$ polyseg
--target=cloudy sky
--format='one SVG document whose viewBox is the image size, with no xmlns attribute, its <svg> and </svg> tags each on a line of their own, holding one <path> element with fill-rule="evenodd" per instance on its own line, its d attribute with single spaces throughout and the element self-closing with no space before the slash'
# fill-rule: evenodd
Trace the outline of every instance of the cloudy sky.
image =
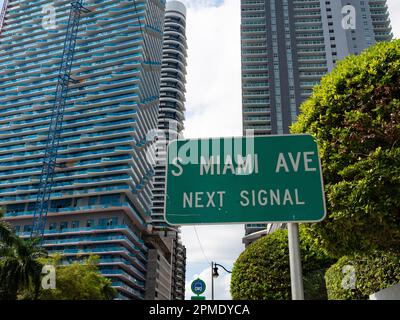
<svg viewBox="0 0 400 320">
<path fill-rule="evenodd" d="M 185 133 L 186 138 L 229 136 L 236 136 L 241 135 L 241 88 L 240 65 L 240 0 L 181 0 L 188 6 L 187 23 L 187 33 L 189 49 L 188 68 L 186 128 Z M 186 297 L 191 298 L 190 282 L 199 276 L 205 281 L 210 289 L 210 261 L 215 261 L 231 269 L 232 265 L 243 249 L 241 241 L 244 231 L 244 225 L 226 225 L 220 226 L 182 227 L 182 238 L 187 250 Z M 229 289 L 230 277 L 221 270 L 221 276 L 215 280 L 215 299 L 230 299 Z M 393 29 L 395 36 L 400 38 L 400 0 L 388 0 Z M 206 290 L 206 296 L 210 298 L 210 290 Z"/>
</svg>

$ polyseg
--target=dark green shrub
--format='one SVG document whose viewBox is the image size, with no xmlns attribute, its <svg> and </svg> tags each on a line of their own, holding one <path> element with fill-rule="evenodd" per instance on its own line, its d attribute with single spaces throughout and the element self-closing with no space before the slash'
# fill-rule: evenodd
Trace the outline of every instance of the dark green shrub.
<svg viewBox="0 0 400 320">
<path fill-rule="evenodd" d="M 287 230 L 279 230 L 258 240 L 252 244 L 242 253 L 234 264 L 231 281 L 231 292 L 233 299 L 247 300 L 288 300 L 291 296 L 288 241 Z M 324 278 L 325 269 L 329 267 L 334 261 L 306 235 L 302 227 L 300 230 L 300 244 L 302 257 L 305 292 L 306 299 L 327 299 Z"/>
<path fill-rule="evenodd" d="M 393 248 L 400 248 L 400 39 L 389 43 L 381 43 L 367 50 L 359 56 L 348 57 L 336 67 L 332 73 L 324 77 L 320 85 L 315 88 L 313 94 L 301 107 L 302 113 L 292 128 L 292 133 L 309 133 L 316 137 L 319 145 L 324 177 L 328 214 L 324 222 L 308 226 L 308 232 L 323 246 L 338 257 L 345 255 L 372 250 L 387 250 Z"/>
<path fill-rule="evenodd" d="M 371 294 L 395 284 L 400 283 L 400 254 L 392 252 L 375 252 L 368 255 L 356 254 L 350 257 L 345 255 L 336 263 L 329 268 L 326 273 L 326 282 L 329 299 L 338 300 L 352 300 L 357 299 L 359 300 L 368 299 Z M 354 289 L 351 288 L 349 280 L 350 274 L 342 269 L 346 266 L 350 266 L 354 268 L 355 280 L 355 285 Z"/>
</svg>

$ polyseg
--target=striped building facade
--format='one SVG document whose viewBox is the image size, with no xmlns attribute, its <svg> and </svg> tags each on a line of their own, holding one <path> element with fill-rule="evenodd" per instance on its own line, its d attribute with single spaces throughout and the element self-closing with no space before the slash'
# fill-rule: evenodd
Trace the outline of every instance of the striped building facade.
<svg viewBox="0 0 400 320">
<path fill-rule="evenodd" d="M 161 71 L 160 96 L 160 105 L 158 119 L 157 163 L 155 169 L 152 210 L 152 219 L 154 231 L 162 237 L 169 244 L 170 250 L 169 254 L 171 270 L 171 300 L 183 300 L 185 289 L 186 250 L 181 241 L 180 234 L 181 232 L 179 227 L 170 225 L 165 221 L 164 214 L 166 180 L 166 147 L 169 142 L 180 137 L 184 128 L 185 112 L 185 106 L 187 54 L 186 21 L 186 7 L 181 1 L 168 1 L 166 7 L 164 28 L 163 51 Z"/>
<path fill-rule="evenodd" d="M 148 232 L 151 221 L 152 177 L 155 171 L 145 158 L 147 132 L 157 127 L 165 0 L 88 0 L 83 2 L 89 13 L 82 12 L 72 73 L 73 82 L 69 86 L 50 209 L 46 224 L 44 246 L 51 253 L 60 253 L 66 262 L 92 254 L 99 255 L 101 273 L 111 279 L 120 299 L 144 299 L 146 271 L 149 248 L 143 239 Z M 69 0 L 9 0 L 0 39 L 0 206 L 6 210 L 6 219 L 13 224 L 20 235 L 26 237 L 30 235 L 33 214 L 49 122 L 50 111 L 54 101 L 54 95 L 71 4 Z"/>
</svg>

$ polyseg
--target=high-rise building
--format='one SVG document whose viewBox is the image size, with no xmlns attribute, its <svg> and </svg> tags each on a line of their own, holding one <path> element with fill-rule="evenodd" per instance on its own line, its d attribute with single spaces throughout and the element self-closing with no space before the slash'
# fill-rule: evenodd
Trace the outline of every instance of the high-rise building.
<svg viewBox="0 0 400 320">
<path fill-rule="evenodd" d="M 185 300 L 185 287 L 186 265 L 186 247 L 183 245 L 178 232 L 173 244 L 174 248 L 172 262 L 172 267 L 171 290 L 171 300 Z"/>
<path fill-rule="evenodd" d="M 157 261 L 161 266 L 160 270 L 165 269 L 165 258 L 170 264 L 171 300 L 184 299 L 186 253 L 180 239 L 180 231 L 179 227 L 168 225 L 164 217 L 166 166 L 166 147 L 168 142 L 178 138 L 184 129 L 185 109 L 185 93 L 187 57 L 186 26 L 186 7 L 180 1 L 169 1 L 166 6 L 164 30 L 163 49 L 161 72 L 160 97 L 160 105 L 158 117 L 157 151 L 156 149 L 157 161 L 155 167 L 152 212 L 152 218 L 153 232 L 163 239 L 157 242 L 161 244 L 158 250 L 158 256 L 163 258 Z M 149 289 L 151 297 L 158 298 L 166 296 L 156 291 L 157 280 Z M 162 284 L 162 276 L 160 272 L 159 279 Z"/>
<path fill-rule="evenodd" d="M 310 96 L 313 86 L 319 83 L 322 76 L 333 69 L 335 63 L 350 54 L 357 54 L 378 41 L 386 41 L 392 38 L 386 0 L 329 0 L 241 0 L 241 18 L 243 112 L 244 130 L 254 129 L 256 135 L 289 133 L 289 127 L 297 118 L 299 105 Z"/>
<path fill-rule="evenodd" d="M 160 230 L 176 230 L 177 228 L 169 225 L 165 222 L 164 213 L 165 179 L 166 169 L 165 165 L 166 157 L 166 147 L 169 141 L 173 140 L 178 138 L 184 128 L 183 122 L 185 118 L 185 97 L 187 44 L 186 43 L 186 8 L 181 2 L 175 1 L 167 2 L 165 18 L 162 62 L 161 73 L 160 96 L 160 105 L 158 119 L 158 126 L 159 132 L 157 146 L 157 150 L 158 162 L 155 168 L 154 191 L 152 218 L 154 228 Z"/>
<path fill-rule="evenodd" d="M 358 54 L 363 50 L 379 41 L 390 41 L 392 36 L 386 0 L 241 0 L 241 29 L 243 130 L 254 130 L 254 135 L 284 134 L 289 133 L 289 127 L 296 119 L 299 112 L 299 106 L 310 96 L 312 89 L 326 73 L 332 70 L 337 62 L 351 54 Z M 265 229 L 264 224 L 246 226 L 246 235 Z"/>
<path fill-rule="evenodd" d="M 172 287 L 172 264 L 171 264 L 173 248 L 173 244 L 170 238 L 161 236 L 153 233 L 147 237 L 146 242 L 149 245 L 147 268 L 145 292 L 145 300 L 172 300 L 172 295 L 171 289 Z"/>
<path fill-rule="evenodd" d="M 101 273 L 111 279 L 120 299 L 144 299 L 147 261 L 149 248 L 144 240 L 151 222 L 151 210 L 153 166 L 145 158 L 147 132 L 157 127 L 165 0 L 88 0 L 83 2 L 88 12 L 82 11 L 69 89 L 66 105 L 50 207 L 45 228 L 43 246 L 51 253 L 60 253 L 66 262 L 93 254 L 99 255 Z M 7 219 L 22 237 L 30 236 L 32 221 L 50 118 L 62 55 L 71 0 L 50 1 L 9 0 L 0 39 L 0 206 L 5 209 Z"/>
</svg>

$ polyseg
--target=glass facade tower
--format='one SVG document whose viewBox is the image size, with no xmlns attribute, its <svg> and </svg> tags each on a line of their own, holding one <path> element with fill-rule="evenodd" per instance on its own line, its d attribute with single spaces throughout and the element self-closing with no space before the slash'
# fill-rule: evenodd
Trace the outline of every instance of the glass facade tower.
<svg viewBox="0 0 400 320">
<path fill-rule="evenodd" d="M 101 273 L 111 279 L 121 299 L 143 299 L 148 249 L 143 239 L 148 230 L 151 209 L 153 168 L 146 160 L 146 133 L 157 126 L 165 0 L 88 0 L 83 3 L 90 12 L 82 13 L 71 77 L 75 80 L 70 85 L 66 106 L 50 208 L 46 224 L 44 246 L 51 253 L 60 253 L 67 262 L 91 254 L 99 255 Z M 0 206 L 5 209 L 7 219 L 21 236 L 29 236 L 49 123 L 50 110 L 54 102 L 54 95 L 71 4 L 69 0 L 49 1 L 9 0 L 0 39 Z"/>
<path fill-rule="evenodd" d="M 181 3 L 177 1 L 171 1 L 167 3 L 165 18 L 162 64 L 161 73 L 160 96 L 160 105 L 158 119 L 158 124 L 159 134 L 157 146 L 157 152 L 159 163 L 155 167 L 154 194 L 152 216 L 154 228 L 159 230 L 166 228 L 175 231 L 177 228 L 170 226 L 165 222 L 164 215 L 165 177 L 166 146 L 169 142 L 178 138 L 184 128 L 185 110 L 185 95 L 187 56 L 186 27 L 186 7 Z"/>
<path fill-rule="evenodd" d="M 160 105 L 158 119 L 158 127 L 159 131 L 157 145 L 158 162 L 155 167 L 154 186 L 152 208 L 152 220 L 154 231 L 164 238 L 170 245 L 170 253 L 169 258 L 171 274 L 171 300 L 184 300 L 185 284 L 186 256 L 186 250 L 181 241 L 180 236 L 180 228 L 175 226 L 168 225 L 164 218 L 166 166 L 166 147 L 169 142 L 179 137 L 184 129 L 185 109 L 186 76 L 187 56 L 186 21 L 186 8 L 184 4 L 178 1 L 169 1 L 166 6 L 164 31 L 162 65 L 161 70 L 160 99 Z"/>
</svg>

